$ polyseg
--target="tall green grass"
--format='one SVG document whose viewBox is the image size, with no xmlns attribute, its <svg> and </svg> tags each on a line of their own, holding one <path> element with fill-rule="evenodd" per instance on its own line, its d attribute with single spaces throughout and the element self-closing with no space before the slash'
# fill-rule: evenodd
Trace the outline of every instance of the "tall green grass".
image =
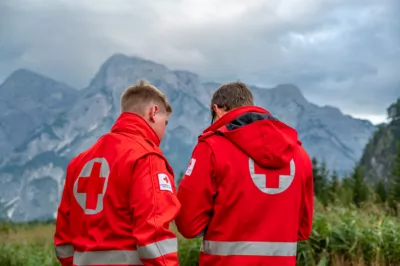
<svg viewBox="0 0 400 266">
<path fill-rule="evenodd" d="M 300 243 L 298 250 L 298 265 L 400 265 L 400 223 L 398 219 L 384 216 L 368 211 L 361 211 L 354 209 L 335 208 L 326 212 L 316 214 L 314 219 L 312 235 L 308 241 Z"/>
<path fill-rule="evenodd" d="M 332 265 L 400 265 L 400 222 L 398 218 L 388 217 L 376 206 L 370 206 L 365 210 L 350 207 L 346 208 L 334 207 L 324 210 L 318 205 L 314 218 L 312 235 L 308 241 L 299 243 L 298 250 L 297 265 L 317 266 Z M 54 225 L 48 224 L 17 225 L 3 224 L 0 228 L 0 266 L 35 266 L 39 265 L 46 266 L 59 265 L 55 258 L 52 243 L 52 237 L 54 230 Z M 201 239 L 187 240 L 180 237 L 179 248 L 180 265 L 185 266 L 197 265 L 199 251 Z"/>
</svg>

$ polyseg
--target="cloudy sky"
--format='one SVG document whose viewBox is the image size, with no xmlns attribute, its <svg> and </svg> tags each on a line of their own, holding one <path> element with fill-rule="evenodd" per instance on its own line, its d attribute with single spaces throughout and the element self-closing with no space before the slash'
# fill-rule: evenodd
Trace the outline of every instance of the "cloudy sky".
<svg viewBox="0 0 400 266">
<path fill-rule="evenodd" d="M 385 120 L 385 108 L 400 95 L 400 0 L 189 0 L 0 0 L 0 83 L 13 71 L 22 67 L 30 69 L 79 88 L 85 87 L 103 62 L 111 55 L 118 52 L 153 60 L 175 69 L 186 69 L 200 74 L 205 80 L 224 81 L 239 79 L 248 83 L 270 87 L 280 83 L 295 83 L 309 100 L 320 105 L 328 104 L 339 107 L 343 112 L 377 122 Z"/>
</svg>

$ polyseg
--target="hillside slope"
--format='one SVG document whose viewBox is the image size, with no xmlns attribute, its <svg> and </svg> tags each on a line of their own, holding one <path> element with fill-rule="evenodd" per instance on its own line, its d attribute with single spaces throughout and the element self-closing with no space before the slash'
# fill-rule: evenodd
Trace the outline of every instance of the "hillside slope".
<svg viewBox="0 0 400 266">
<path fill-rule="evenodd" d="M 388 114 L 391 120 L 388 124 L 380 125 L 366 146 L 359 163 L 364 167 L 366 178 L 369 182 L 374 183 L 382 179 L 386 184 L 390 176 L 390 172 L 393 166 L 393 162 L 397 151 L 397 145 L 400 141 L 400 111 L 400 98 L 388 108 Z"/>
</svg>

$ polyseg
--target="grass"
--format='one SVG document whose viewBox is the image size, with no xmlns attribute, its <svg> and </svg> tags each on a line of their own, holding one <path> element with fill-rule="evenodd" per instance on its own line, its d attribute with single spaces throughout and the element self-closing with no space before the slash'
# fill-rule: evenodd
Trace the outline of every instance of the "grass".
<svg viewBox="0 0 400 266">
<path fill-rule="evenodd" d="M 351 207 L 347 208 L 335 207 L 323 210 L 320 206 L 316 206 L 316 213 L 314 219 L 312 236 L 309 241 L 299 243 L 297 265 L 317 266 L 330 265 L 334 266 L 339 265 L 375 266 L 380 265 L 400 265 L 400 219 L 385 216 L 378 206 L 368 206 L 366 211 Z M 39 265 L 46 266 L 59 265 L 54 256 L 52 241 L 54 225 L 48 224 L 14 225 L 4 224 L 0 226 L 0 266 L 34 266 Z M 201 239 L 187 240 L 178 235 L 179 239 L 179 247 L 180 265 L 185 266 L 196 265 Z"/>
<path fill-rule="evenodd" d="M 52 238 L 54 230 L 54 225 L 50 224 L 44 224 L 16 225 L 4 224 L 0 226 L 0 266 L 32 266 L 36 265 L 51 266 L 59 265 L 55 257 L 52 242 Z"/>
</svg>

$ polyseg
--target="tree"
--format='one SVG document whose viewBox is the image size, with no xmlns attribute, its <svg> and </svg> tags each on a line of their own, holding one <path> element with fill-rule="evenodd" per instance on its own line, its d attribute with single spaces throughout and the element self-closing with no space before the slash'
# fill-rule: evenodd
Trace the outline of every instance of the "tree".
<svg viewBox="0 0 400 266">
<path fill-rule="evenodd" d="M 377 194 L 378 198 L 378 202 L 381 203 L 385 203 L 387 199 L 388 195 L 388 194 L 383 181 L 381 180 L 376 184 L 375 189 L 375 193 Z"/>
<path fill-rule="evenodd" d="M 362 202 L 364 202 L 368 200 L 369 196 L 369 190 L 367 185 L 365 182 L 361 167 L 362 166 L 356 165 L 354 169 L 351 177 L 353 182 L 353 203 L 358 207 L 360 207 Z"/>
<path fill-rule="evenodd" d="M 353 198 L 354 190 L 353 192 L 354 182 L 351 176 L 346 176 L 342 178 L 340 192 L 340 198 L 341 202 L 345 205 L 350 205 L 352 202 L 353 204 Z"/>
<path fill-rule="evenodd" d="M 314 184 L 314 194 L 317 198 L 318 197 L 320 188 L 319 183 L 319 168 L 317 159 L 314 156 L 312 159 L 312 168 Z"/>
<path fill-rule="evenodd" d="M 391 181 L 392 185 L 389 194 L 389 204 L 392 209 L 397 213 L 397 206 L 400 202 L 400 141 L 397 146 L 397 153 L 394 160 L 391 176 Z"/>
<path fill-rule="evenodd" d="M 336 171 L 334 170 L 332 173 L 330 181 L 329 191 L 330 197 L 330 201 L 332 202 L 336 202 L 339 196 L 340 188 L 340 183 L 338 175 Z"/>
<path fill-rule="evenodd" d="M 314 156 L 312 159 L 312 170 L 314 178 L 314 180 L 317 175 L 318 175 L 319 171 L 318 161 Z"/>
<path fill-rule="evenodd" d="M 400 119 L 400 98 L 398 98 L 396 103 L 394 103 L 387 108 L 387 113 L 389 120 L 393 121 L 394 120 Z"/>
<path fill-rule="evenodd" d="M 394 160 L 391 176 L 392 184 L 392 189 L 391 194 L 393 195 L 393 199 L 398 202 L 400 203 L 400 141 L 397 146 L 397 153 Z"/>
<path fill-rule="evenodd" d="M 315 195 L 325 207 L 327 206 L 329 202 L 328 183 L 328 173 L 325 162 L 323 162 L 320 167 L 317 160 L 314 156 L 314 158 L 312 158 L 312 162 L 314 182 L 314 193 Z"/>
</svg>

